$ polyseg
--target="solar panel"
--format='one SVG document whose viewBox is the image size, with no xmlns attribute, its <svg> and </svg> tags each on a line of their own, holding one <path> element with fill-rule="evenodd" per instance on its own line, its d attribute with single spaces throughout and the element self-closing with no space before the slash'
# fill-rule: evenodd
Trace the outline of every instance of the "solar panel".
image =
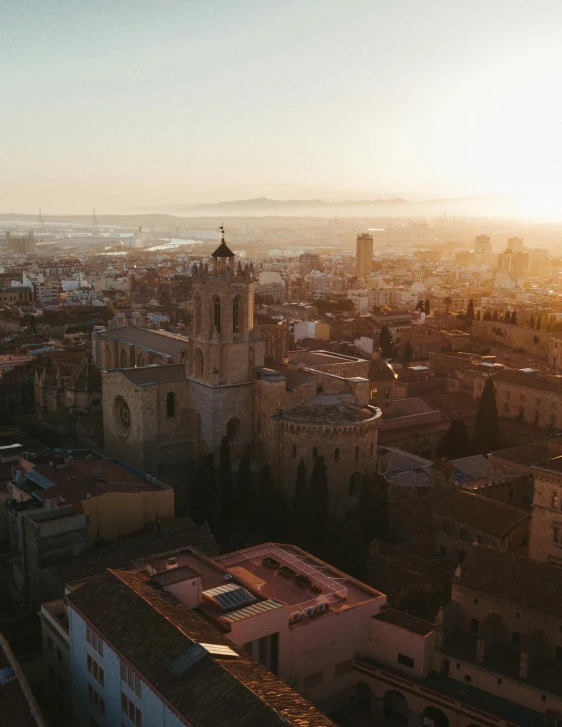
<svg viewBox="0 0 562 727">
<path fill-rule="evenodd" d="M 231 583 L 226 585 L 211 589 L 203 592 L 203 596 L 211 600 L 223 610 L 226 611 L 245 606 L 257 600 L 251 593 L 241 586 Z"/>
<path fill-rule="evenodd" d="M 225 645 L 211 644 L 203 643 L 198 644 L 210 654 L 215 657 L 232 658 L 237 658 L 238 656 L 237 652 Z"/>
<path fill-rule="evenodd" d="M 46 477 L 39 473 L 34 470 L 32 470 L 26 473 L 25 472 L 25 477 L 39 486 L 44 489 L 48 489 L 56 485 Z"/>
</svg>

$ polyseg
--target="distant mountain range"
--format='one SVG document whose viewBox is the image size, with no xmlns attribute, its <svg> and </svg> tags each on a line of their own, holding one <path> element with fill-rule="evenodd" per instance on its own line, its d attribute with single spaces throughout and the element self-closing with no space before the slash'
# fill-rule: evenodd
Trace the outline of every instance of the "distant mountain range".
<svg viewBox="0 0 562 727">
<path fill-rule="evenodd" d="M 126 217 L 131 225 L 135 219 L 137 224 L 158 225 L 178 225 L 186 218 L 219 218 L 236 217 L 241 218 L 264 217 L 380 217 L 418 217 L 451 215 L 477 217 L 508 217 L 517 216 L 518 205 L 516 196 L 490 194 L 465 197 L 434 199 L 414 201 L 401 198 L 363 200 L 329 201 L 318 199 L 297 200 L 293 199 L 279 200 L 264 197 L 208 203 L 200 203 L 184 205 L 166 205 L 123 210 L 121 214 L 98 215 L 99 224 L 123 224 Z M 85 223 L 92 218 L 87 215 L 44 215 L 44 220 Z M 0 220 L 19 218 L 36 219 L 36 214 L 0 214 Z"/>
</svg>

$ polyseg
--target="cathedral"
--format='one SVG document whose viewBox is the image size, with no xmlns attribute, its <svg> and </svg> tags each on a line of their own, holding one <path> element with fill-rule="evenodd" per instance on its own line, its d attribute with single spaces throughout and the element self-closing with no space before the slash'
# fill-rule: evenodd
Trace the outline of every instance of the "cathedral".
<svg viewBox="0 0 562 727">
<path fill-rule="evenodd" d="M 297 469 L 302 458 L 310 476 L 315 457 L 322 455 L 326 461 L 332 505 L 342 512 L 357 500 L 363 474 L 375 471 L 378 427 L 382 411 L 373 405 L 377 390 L 370 378 L 371 361 L 326 351 L 286 351 L 286 323 L 254 325 L 254 267 L 237 262 L 224 239 L 212 256 L 212 265 L 192 265 L 193 296 L 192 331 L 188 337 L 134 326 L 111 328 L 94 336 L 94 358 L 102 373 L 102 388 L 105 450 L 109 455 L 118 457 L 171 484 L 178 484 L 199 456 L 212 452 L 217 462 L 222 437 L 229 437 L 232 460 L 247 452 L 257 464 L 270 464 L 278 486 L 293 495 Z"/>
</svg>

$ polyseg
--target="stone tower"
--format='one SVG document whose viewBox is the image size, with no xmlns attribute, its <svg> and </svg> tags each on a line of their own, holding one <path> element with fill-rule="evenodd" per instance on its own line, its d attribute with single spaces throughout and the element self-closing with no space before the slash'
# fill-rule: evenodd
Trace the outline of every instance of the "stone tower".
<svg viewBox="0 0 562 727">
<path fill-rule="evenodd" d="M 263 366 L 264 346 L 258 331 L 254 329 L 254 281 L 253 266 L 234 261 L 234 254 L 227 246 L 222 228 L 222 242 L 212 255 L 213 261 L 211 269 L 206 265 L 193 265 L 192 272 L 194 303 L 188 362 L 188 377 L 190 381 L 190 402 L 201 418 L 201 451 L 217 451 L 223 436 L 229 434 L 233 456 L 241 454 L 251 447 L 253 439 L 253 372 L 255 367 Z"/>
</svg>

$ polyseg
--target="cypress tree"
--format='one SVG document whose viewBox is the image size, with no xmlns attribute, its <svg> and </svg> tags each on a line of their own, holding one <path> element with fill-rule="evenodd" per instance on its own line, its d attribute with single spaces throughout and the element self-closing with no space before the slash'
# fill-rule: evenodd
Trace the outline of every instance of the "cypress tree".
<svg viewBox="0 0 562 727">
<path fill-rule="evenodd" d="M 426 298 L 425 303 L 425 311 L 426 315 L 430 315 L 430 300 Z"/>
<path fill-rule="evenodd" d="M 536 330 L 540 331 L 541 329 L 542 331 L 542 324 L 541 317 L 539 314 L 536 325 Z"/>
<path fill-rule="evenodd" d="M 282 540 L 286 537 L 288 530 L 289 513 L 282 492 L 275 487 L 270 466 L 266 464 L 260 469 L 259 482 L 256 501 L 256 525 L 264 540 Z"/>
<path fill-rule="evenodd" d="M 512 325 L 517 325 L 517 316 L 516 311 L 513 311 L 511 315 L 511 321 L 510 321 Z"/>
<path fill-rule="evenodd" d="M 497 309 L 494 312 L 493 317 L 493 321 L 498 321 L 499 319 L 499 313 Z"/>
<path fill-rule="evenodd" d="M 317 554 L 321 554 L 323 550 L 325 542 L 325 535 L 329 514 L 329 494 L 325 461 L 323 456 L 319 455 L 314 461 L 314 466 L 309 485 L 308 510 L 309 533 L 310 549 Z"/>
<path fill-rule="evenodd" d="M 236 528 L 238 538 L 242 541 L 249 535 L 255 533 L 255 505 L 256 495 L 251 472 L 251 461 L 249 455 L 245 454 L 240 459 L 238 472 L 237 472 L 234 485 L 234 516 L 236 523 L 235 530 Z"/>
<path fill-rule="evenodd" d="M 474 431 L 473 448 L 476 454 L 485 454 L 497 450 L 501 448 L 500 434 L 494 384 L 492 378 L 488 378 L 485 385 L 480 399 L 479 406 L 474 425 Z"/>
<path fill-rule="evenodd" d="M 492 315 L 490 311 L 488 310 L 486 310 L 484 314 L 483 319 L 485 321 L 492 321 Z"/>
<path fill-rule="evenodd" d="M 532 315 L 529 323 L 529 327 L 532 329 L 534 329 L 535 325 L 534 315 Z"/>
<path fill-rule="evenodd" d="M 379 340 L 379 345 L 383 357 L 388 358 L 393 357 L 394 353 L 392 335 L 389 329 L 386 324 L 382 325 Z"/>
<path fill-rule="evenodd" d="M 365 545 L 368 545 L 374 538 L 382 539 L 384 536 L 388 527 L 388 487 L 386 482 L 382 476 L 374 474 L 365 476 L 358 504 L 355 512 L 355 516 L 361 525 L 365 540 Z"/>
<path fill-rule="evenodd" d="M 511 321 L 511 313 L 508 311 L 507 310 L 504 316 L 504 322 L 506 323 L 510 323 Z"/>
<path fill-rule="evenodd" d="M 458 459 L 470 455 L 470 444 L 468 432 L 466 425 L 462 419 L 453 419 L 443 441 L 443 455 L 449 459 Z"/>
<path fill-rule="evenodd" d="M 301 459 L 298 465 L 293 506 L 293 512 L 295 521 L 294 534 L 296 544 L 306 548 L 307 521 L 309 492 L 306 474 L 306 467 L 303 459 Z"/>
<path fill-rule="evenodd" d="M 416 311 L 423 312 L 424 310 L 424 304 L 423 300 L 420 299 L 417 304 L 416 307 Z"/>
<path fill-rule="evenodd" d="M 479 320 L 480 322 L 481 318 L 482 318 L 480 308 L 477 312 L 476 316 L 476 320 Z"/>
<path fill-rule="evenodd" d="M 473 299 L 470 299 L 468 304 L 467 311 L 467 319 L 472 320 L 474 320 L 475 316 L 474 305 Z"/>
<path fill-rule="evenodd" d="M 195 470 L 189 493 L 190 514 L 192 519 L 198 524 L 207 523 L 213 528 L 217 520 L 218 500 L 212 454 L 208 454 L 200 458 Z"/>
<path fill-rule="evenodd" d="M 410 341 L 408 338 L 404 351 L 404 361 L 408 363 L 412 361 L 413 355 L 412 347 L 411 346 Z"/>
<path fill-rule="evenodd" d="M 232 544 L 230 543 L 233 526 L 235 511 L 234 494 L 233 487 L 231 465 L 229 437 L 225 435 L 221 441 L 219 456 L 219 487 L 220 519 L 217 531 L 217 538 L 224 549 L 227 548 Z"/>
</svg>

